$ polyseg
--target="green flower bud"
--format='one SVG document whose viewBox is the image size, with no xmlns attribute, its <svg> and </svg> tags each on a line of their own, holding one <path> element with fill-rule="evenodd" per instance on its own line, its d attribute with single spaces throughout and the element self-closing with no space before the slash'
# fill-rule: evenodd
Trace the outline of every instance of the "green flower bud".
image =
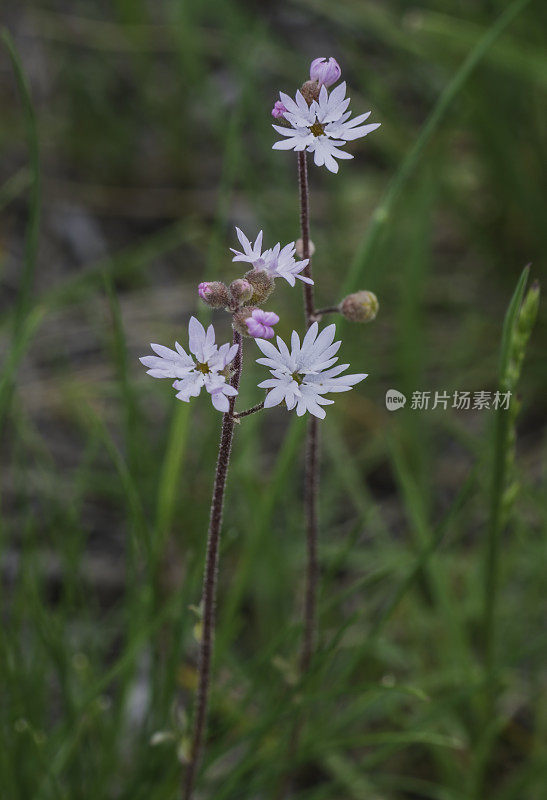
<svg viewBox="0 0 547 800">
<path fill-rule="evenodd" d="M 264 270 L 259 270 L 253 269 L 246 273 L 244 277 L 250 283 L 253 288 L 252 302 L 258 305 L 263 304 L 271 294 L 275 286 L 274 280 L 270 274 Z"/>
<path fill-rule="evenodd" d="M 375 294 L 369 291 L 361 290 L 361 291 L 351 294 L 344 298 L 339 305 L 339 309 L 345 318 L 351 321 L 364 323 L 373 321 L 377 315 L 379 308 L 379 303 Z"/>
<path fill-rule="evenodd" d="M 252 299 L 254 291 L 253 287 L 249 281 L 244 278 L 234 280 L 230 285 L 229 289 L 234 305 L 237 307 L 244 304 Z"/>
</svg>

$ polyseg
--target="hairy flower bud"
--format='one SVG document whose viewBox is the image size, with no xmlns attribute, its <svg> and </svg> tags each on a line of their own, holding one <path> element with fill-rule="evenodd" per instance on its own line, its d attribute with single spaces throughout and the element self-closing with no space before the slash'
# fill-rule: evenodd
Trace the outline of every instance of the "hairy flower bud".
<svg viewBox="0 0 547 800">
<path fill-rule="evenodd" d="M 358 292 L 351 294 L 344 298 L 339 305 L 339 309 L 345 318 L 354 322 L 369 322 L 375 319 L 379 309 L 379 303 L 375 294 L 369 291 L 362 290 Z"/>
<path fill-rule="evenodd" d="M 300 259 L 304 259 L 303 241 L 300 237 L 295 243 L 296 253 Z M 309 243 L 309 257 L 313 256 L 315 252 L 315 246 L 312 240 L 310 238 Z"/>
<path fill-rule="evenodd" d="M 315 80 L 308 80 L 301 86 L 300 91 L 309 107 L 313 101 L 319 99 L 320 86 L 319 82 Z"/>
<path fill-rule="evenodd" d="M 216 281 L 211 282 L 203 282 L 198 285 L 198 293 L 201 299 L 208 305 L 213 308 L 220 308 L 228 306 L 230 302 L 230 298 L 228 289 L 224 283 Z"/>
<path fill-rule="evenodd" d="M 250 283 L 253 288 L 252 302 L 259 305 L 265 302 L 271 294 L 275 285 L 274 280 L 269 273 L 264 270 L 253 269 L 246 273 L 244 277 Z"/>
<path fill-rule="evenodd" d="M 333 57 L 327 58 L 322 57 L 312 60 L 310 68 L 310 77 L 311 81 L 315 81 L 320 85 L 324 85 L 328 88 L 338 81 L 341 76 L 341 69 L 337 61 Z"/>
<path fill-rule="evenodd" d="M 235 306 L 241 305 L 251 300 L 254 291 L 252 285 L 244 277 L 233 281 L 230 285 L 229 289 L 231 297 Z"/>
<path fill-rule="evenodd" d="M 246 306 L 237 310 L 233 315 L 233 328 L 243 336 L 252 338 L 245 320 L 251 318 L 253 311 L 258 310 L 253 306 Z"/>
</svg>

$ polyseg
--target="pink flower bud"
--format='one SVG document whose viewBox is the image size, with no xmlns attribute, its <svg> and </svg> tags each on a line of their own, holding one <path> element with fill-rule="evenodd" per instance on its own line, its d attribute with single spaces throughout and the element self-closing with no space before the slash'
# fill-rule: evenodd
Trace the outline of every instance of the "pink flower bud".
<svg viewBox="0 0 547 800">
<path fill-rule="evenodd" d="M 264 338 L 268 339 L 273 338 L 274 333 L 273 327 L 279 320 L 278 315 L 272 312 L 268 312 L 253 306 L 245 306 L 238 309 L 233 315 L 233 325 L 236 330 L 244 336 L 255 338 Z"/>
<path fill-rule="evenodd" d="M 256 338 L 263 338 L 268 339 L 273 338 L 274 334 L 273 326 L 279 322 L 279 316 L 273 312 L 268 312 L 261 309 L 254 309 L 251 314 L 245 321 L 250 336 Z"/>
<path fill-rule="evenodd" d="M 220 308 L 228 306 L 230 301 L 228 290 L 224 283 L 216 281 L 211 282 L 203 282 L 198 285 L 198 293 L 201 299 L 209 306 L 215 308 Z"/>
<path fill-rule="evenodd" d="M 271 113 L 274 118 L 278 118 L 283 117 L 287 110 L 283 103 L 280 101 L 276 101 L 272 110 Z"/>
<path fill-rule="evenodd" d="M 211 290 L 211 284 L 208 282 L 201 282 L 198 287 L 198 294 L 202 300 L 206 301 L 207 297 Z"/>
<path fill-rule="evenodd" d="M 332 57 L 328 58 L 321 57 L 313 60 L 310 67 L 310 80 L 317 81 L 320 85 L 324 85 L 328 88 L 338 81 L 341 76 L 341 69 L 336 60 Z"/>
</svg>

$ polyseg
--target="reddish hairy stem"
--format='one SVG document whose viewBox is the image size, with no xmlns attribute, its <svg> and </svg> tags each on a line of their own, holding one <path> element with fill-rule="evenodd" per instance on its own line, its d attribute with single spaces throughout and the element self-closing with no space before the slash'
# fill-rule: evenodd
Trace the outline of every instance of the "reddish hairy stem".
<svg viewBox="0 0 547 800">
<path fill-rule="evenodd" d="M 317 509 L 317 494 L 319 461 L 318 452 L 318 419 L 311 415 L 308 426 L 306 448 L 305 473 L 305 505 L 307 552 L 306 584 L 304 606 L 304 630 L 301 655 L 301 672 L 306 672 L 309 667 L 314 647 L 316 630 L 316 599 L 319 574 L 317 551 L 318 530 Z M 302 272 L 307 277 L 312 277 L 310 250 L 309 195 L 307 165 L 307 154 L 303 151 L 298 153 L 298 170 L 302 248 L 304 259 L 309 259 L 308 264 Z M 313 322 L 315 317 L 314 286 L 304 282 L 303 286 L 306 323 L 308 328 Z"/>
<path fill-rule="evenodd" d="M 304 496 L 306 531 L 306 544 L 307 554 L 304 605 L 304 621 L 300 660 L 301 675 L 305 674 L 309 669 L 314 651 L 317 628 L 317 590 L 319 577 L 317 496 L 319 468 L 319 450 L 318 419 L 311 414 L 307 430 L 305 458 L 305 473 Z M 306 152 L 298 152 L 298 170 L 302 248 L 304 259 L 309 259 L 308 264 L 301 273 L 308 277 L 312 277 L 310 250 L 309 215 L 309 197 Z M 303 283 L 305 319 L 307 329 L 315 321 L 314 286 L 309 284 Z M 302 727 L 302 719 L 296 717 L 289 740 L 289 758 L 293 758 L 297 750 Z M 290 788 L 291 774 L 288 770 L 282 777 L 276 796 L 276 800 L 281 800 L 286 797 Z"/>
<path fill-rule="evenodd" d="M 308 265 L 302 270 L 302 274 L 309 278 L 312 278 L 312 273 L 310 251 L 309 216 L 309 198 L 307 164 L 307 157 L 305 151 L 298 152 L 298 172 L 300 207 L 300 216 L 303 259 L 308 259 Z M 304 301 L 306 324 L 308 328 L 312 324 L 314 315 L 314 286 L 303 282 Z"/>
<path fill-rule="evenodd" d="M 316 317 L 332 313 L 340 313 L 340 309 L 339 306 L 331 306 L 321 309 L 314 310 L 314 314 Z"/>
<path fill-rule="evenodd" d="M 234 417 L 238 420 L 245 417 L 253 414 L 264 409 L 264 400 L 262 402 L 252 407 L 241 412 L 235 412 Z"/>
<path fill-rule="evenodd" d="M 301 654 L 301 671 L 304 675 L 309 669 L 315 647 L 315 642 L 317 631 L 317 593 L 319 577 L 318 546 L 318 525 L 317 502 L 319 475 L 319 440 L 318 419 L 312 415 L 309 420 L 307 433 L 306 450 L 305 493 L 307 559 L 306 580 L 304 604 L 304 627 Z"/>
<path fill-rule="evenodd" d="M 199 679 L 196 699 L 191 752 L 190 759 L 184 780 L 183 793 L 184 800 L 192 800 L 197 772 L 202 756 L 210 688 L 211 661 L 213 652 L 216 598 L 220 539 L 224 498 L 235 423 L 234 410 L 235 396 L 229 398 L 230 409 L 223 416 L 221 436 L 212 499 L 207 545 L 202 597 L 203 615 L 202 634 L 199 657 Z M 234 330 L 233 342 L 239 346 L 234 361 L 234 370 L 231 385 L 238 389 L 242 367 L 242 336 Z"/>
</svg>

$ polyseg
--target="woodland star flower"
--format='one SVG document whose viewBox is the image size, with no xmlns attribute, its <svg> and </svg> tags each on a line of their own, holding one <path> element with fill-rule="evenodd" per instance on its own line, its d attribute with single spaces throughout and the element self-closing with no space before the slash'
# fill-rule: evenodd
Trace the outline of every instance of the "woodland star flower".
<svg viewBox="0 0 547 800">
<path fill-rule="evenodd" d="M 215 332 L 211 324 L 206 331 L 195 317 L 191 317 L 188 328 L 189 332 L 189 351 L 195 356 L 195 360 L 175 341 L 176 351 L 159 344 L 151 344 L 151 348 L 158 355 L 141 357 L 140 361 L 147 368 L 147 373 L 155 378 L 177 378 L 172 387 L 177 391 L 176 398 L 188 403 L 191 396 L 196 398 L 204 387 L 211 396 L 212 404 L 218 410 L 226 413 L 229 409 L 228 397 L 237 395 L 238 391 L 226 381 L 228 366 L 237 354 L 238 345 L 223 344 L 219 348 L 215 343 Z"/>
<path fill-rule="evenodd" d="M 332 400 L 322 397 L 327 393 L 348 391 L 357 383 L 366 378 L 366 374 L 339 375 L 350 365 L 346 364 L 333 366 L 338 359 L 335 355 L 342 342 L 333 342 L 337 326 L 331 324 L 318 334 L 318 322 L 313 322 L 301 343 L 297 332 L 293 330 L 290 350 L 281 338 L 277 337 L 277 348 L 271 343 L 263 339 L 256 339 L 256 343 L 266 358 L 257 358 L 257 363 L 267 366 L 273 377 L 260 383 L 259 388 L 269 389 L 264 405 L 267 408 L 276 406 L 284 400 L 289 410 L 296 408 L 297 415 L 301 416 L 307 411 L 321 419 L 325 417 L 325 411 L 322 406 L 332 404 Z"/>
<path fill-rule="evenodd" d="M 347 83 L 343 82 L 329 93 L 324 85 L 320 88 L 319 99 L 309 106 L 299 90 L 294 100 L 285 93 L 280 92 L 281 101 L 287 109 L 284 115 L 291 127 L 273 125 L 274 129 L 286 138 L 274 143 L 273 149 L 304 151 L 314 153 L 315 164 L 319 166 L 325 165 L 328 170 L 334 173 L 338 172 L 339 167 L 335 159 L 350 159 L 354 156 L 339 148 L 347 142 L 364 136 L 379 127 L 380 123 L 361 125 L 369 116 L 371 112 L 360 115 L 350 121 L 351 113 L 347 109 L 351 99 L 345 97 Z"/>
<path fill-rule="evenodd" d="M 233 261 L 249 262 L 255 269 L 267 271 L 273 278 L 283 277 L 291 286 L 295 286 L 295 278 L 313 285 L 313 280 L 301 273 L 309 263 L 309 259 L 298 261 L 294 258 L 296 250 L 295 242 L 290 242 L 282 248 L 279 242 L 272 248 L 262 251 L 263 231 L 259 232 L 253 245 L 240 229 L 236 227 L 236 232 L 242 247 L 243 251 L 230 248 L 235 255 Z"/>
</svg>

